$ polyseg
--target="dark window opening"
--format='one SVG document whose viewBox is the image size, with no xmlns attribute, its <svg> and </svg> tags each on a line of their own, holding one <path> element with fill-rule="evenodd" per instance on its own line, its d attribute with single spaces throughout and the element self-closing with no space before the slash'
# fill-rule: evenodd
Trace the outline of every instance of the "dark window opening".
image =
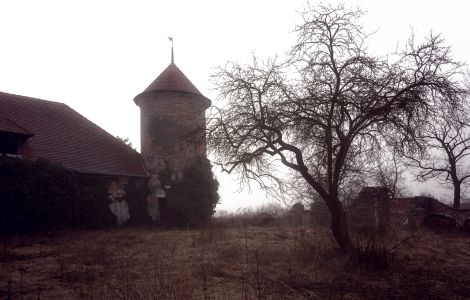
<svg viewBox="0 0 470 300">
<path fill-rule="evenodd" d="M 1 154 L 5 154 L 20 155 L 19 150 L 20 138 L 17 134 L 7 133 L 0 133 L 0 152 Z"/>
</svg>

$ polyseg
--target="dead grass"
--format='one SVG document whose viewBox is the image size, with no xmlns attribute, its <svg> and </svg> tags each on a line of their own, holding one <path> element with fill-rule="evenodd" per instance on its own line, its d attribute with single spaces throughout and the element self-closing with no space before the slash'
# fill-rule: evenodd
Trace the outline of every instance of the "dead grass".
<svg viewBox="0 0 470 300">
<path fill-rule="evenodd" d="M 0 298 L 25 299 L 303 299 L 424 299 L 464 299 L 470 297 L 470 238 L 460 235 L 439 235 L 423 230 L 415 233 L 411 239 L 408 232 L 400 232 L 382 239 L 374 247 L 384 247 L 393 253 L 393 259 L 386 267 L 379 270 L 360 267 L 338 252 L 327 229 L 301 230 L 279 225 L 256 227 L 240 224 L 236 226 L 212 226 L 198 230 L 161 230 L 153 228 L 121 228 L 105 231 L 86 231 L 62 232 L 52 235 L 21 236 L 0 240 Z M 356 240 L 367 245 L 365 236 L 356 236 Z"/>
</svg>

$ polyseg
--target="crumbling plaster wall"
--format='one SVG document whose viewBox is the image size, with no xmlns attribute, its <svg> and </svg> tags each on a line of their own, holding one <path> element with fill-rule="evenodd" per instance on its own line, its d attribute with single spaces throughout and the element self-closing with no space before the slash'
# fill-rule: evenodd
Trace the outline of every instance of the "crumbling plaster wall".
<svg viewBox="0 0 470 300">
<path fill-rule="evenodd" d="M 205 110 L 210 103 L 205 97 L 182 92 L 159 92 L 139 96 L 141 112 L 141 151 L 145 166 L 150 173 L 149 186 L 151 193 L 148 199 L 148 210 L 154 221 L 158 221 L 159 215 L 158 199 L 164 197 L 166 189 L 171 188 L 170 182 L 182 179 L 184 170 L 190 167 L 206 156 L 205 125 Z"/>
<path fill-rule="evenodd" d="M 109 205 L 110 210 L 116 217 L 118 225 L 121 225 L 125 223 L 130 219 L 129 206 L 127 202 L 127 194 L 125 190 L 125 186 L 127 185 L 128 181 L 128 177 L 119 177 L 111 180 L 108 185 L 108 196 L 111 202 Z"/>
</svg>

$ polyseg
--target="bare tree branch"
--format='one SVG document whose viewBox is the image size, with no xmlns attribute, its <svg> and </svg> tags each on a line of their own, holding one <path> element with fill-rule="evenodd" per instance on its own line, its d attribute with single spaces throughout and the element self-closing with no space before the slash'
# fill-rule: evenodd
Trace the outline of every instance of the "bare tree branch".
<svg viewBox="0 0 470 300">
<path fill-rule="evenodd" d="M 469 164 L 464 158 L 470 155 L 470 130 L 468 112 L 466 108 L 466 97 L 460 105 L 451 107 L 441 107 L 427 123 L 423 131 L 417 135 L 417 141 L 422 144 L 425 151 L 417 155 L 407 155 L 410 165 L 418 169 L 417 179 L 423 181 L 433 178 L 441 179 L 443 182 L 451 184 L 454 192 L 453 203 L 453 208 L 459 208 L 462 194 L 462 186 L 466 184 L 466 180 L 470 177 L 470 171 Z"/>
<path fill-rule="evenodd" d="M 278 63 L 279 59 L 263 61 L 255 57 L 250 65 L 230 63 L 212 74 L 219 93 L 226 105 L 215 109 L 211 115 L 208 134 L 209 147 L 217 160 L 229 172 L 240 171 L 251 177 L 265 177 L 273 167 L 272 158 L 276 157 L 281 163 L 294 172 L 324 200 L 332 215 L 332 232 L 341 248 L 346 252 L 352 249 L 341 198 L 343 189 L 358 172 L 362 164 L 384 139 L 408 147 L 419 147 L 415 140 L 426 120 L 436 108 L 436 102 L 445 102 L 452 106 L 458 101 L 461 90 L 458 81 L 454 79 L 460 65 L 452 60 L 440 36 L 430 36 L 421 44 L 417 44 L 412 36 L 403 52 L 394 55 L 395 59 L 375 57 L 366 52 L 367 37 L 358 19 L 364 14 L 359 10 L 348 10 L 341 6 L 321 6 L 309 6 L 302 15 L 304 22 L 296 28 L 297 40 L 285 62 Z M 279 177 L 277 182 L 281 183 L 284 179 Z"/>
</svg>

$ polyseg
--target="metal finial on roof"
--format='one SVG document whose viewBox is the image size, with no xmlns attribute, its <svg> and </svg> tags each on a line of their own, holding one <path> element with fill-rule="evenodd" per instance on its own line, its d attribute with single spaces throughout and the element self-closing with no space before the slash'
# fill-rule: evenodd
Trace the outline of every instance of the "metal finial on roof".
<svg viewBox="0 0 470 300">
<path fill-rule="evenodd" d="M 168 38 L 171 43 L 171 63 L 174 63 L 174 58 L 173 43 L 173 36 L 168 36 Z"/>
</svg>

